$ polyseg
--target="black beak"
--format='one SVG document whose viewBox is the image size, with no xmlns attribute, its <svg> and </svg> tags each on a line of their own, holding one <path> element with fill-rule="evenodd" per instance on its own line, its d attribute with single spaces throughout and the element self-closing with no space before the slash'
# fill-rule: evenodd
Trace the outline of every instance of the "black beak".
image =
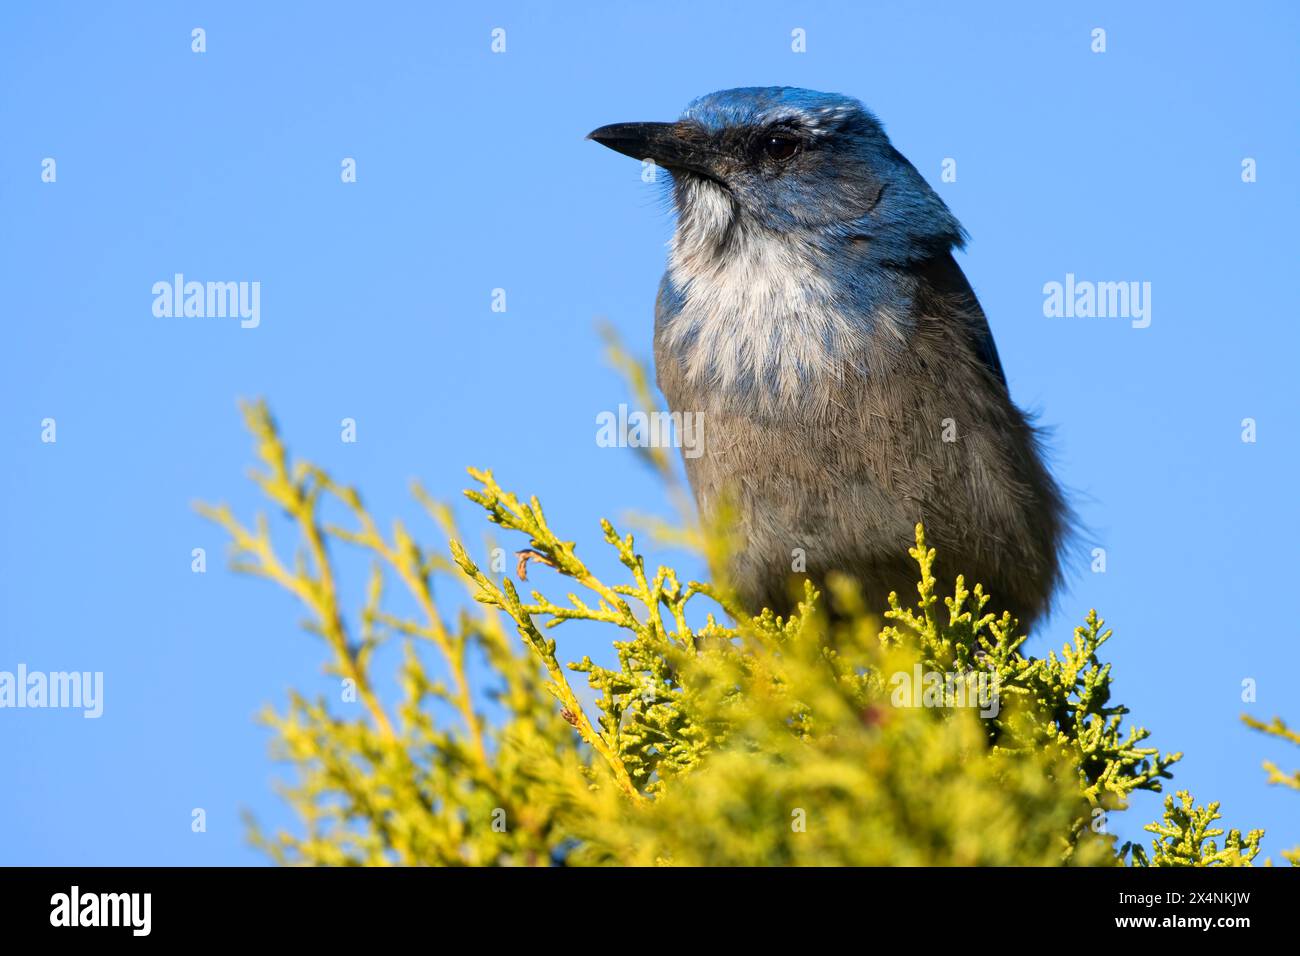
<svg viewBox="0 0 1300 956">
<path fill-rule="evenodd" d="M 720 182 L 717 169 L 717 153 L 708 136 L 695 125 L 687 123 L 646 122 L 642 123 L 621 123 L 604 126 L 592 131 L 587 137 L 615 151 L 640 160 L 650 159 L 666 169 L 687 171 Z"/>
</svg>

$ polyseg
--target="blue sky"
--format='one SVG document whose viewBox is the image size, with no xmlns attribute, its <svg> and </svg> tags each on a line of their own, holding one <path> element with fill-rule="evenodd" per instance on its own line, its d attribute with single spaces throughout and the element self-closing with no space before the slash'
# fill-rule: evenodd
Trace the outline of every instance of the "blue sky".
<svg viewBox="0 0 1300 956">
<path fill-rule="evenodd" d="M 459 495 L 466 465 L 491 466 L 506 485 L 541 496 L 552 520 L 607 572 L 597 519 L 668 508 L 657 483 L 627 451 L 596 446 L 594 416 L 625 399 L 592 328 L 603 315 L 645 354 L 671 218 L 636 164 L 582 139 L 605 122 L 673 118 L 694 95 L 737 85 L 796 85 L 859 96 L 953 209 L 973 237 L 960 261 L 988 312 L 1015 399 L 1054 428 L 1053 461 L 1086 526 L 1083 544 L 1107 549 L 1106 574 L 1081 562 L 1031 651 L 1061 643 L 1092 605 L 1114 626 L 1116 693 L 1162 749 L 1185 751 L 1173 785 L 1222 803 L 1229 825 L 1268 828 L 1268 852 L 1300 843 L 1300 800 L 1263 782 L 1262 758 L 1294 767 L 1297 755 L 1241 727 L 1240 712 L 1300 720 L 1300 627 L 1291 611 L 1300 527 L 1295 485 L 1300 445 L 1295 294 L 1300 18 L 1294 5 L 1114 4 L 817 3 L 445 4 L 14 4 L 0 10 L 0 258 L 6 314 L 1 352 L 0 669 L 104 671 L 104 717 L 85 721 L 77 711 L 0 711 L 0 863 L 110 864 L 258 863 L 237 816 L 246 807 L 269 826 L 291 824 L 255 713 L 294 689 L 329 691 L 320 644 L 297 629 L 298 608 L 274 587 L 226 571 L 223 536 L 191 511 L 194 499 L 226 500 L 245 518 L 257 508 L 236 396 L 266 396 L 295 450 L 362 488 L 375 512 L 425 528 L 405 490 L 411 476 L 445 499 Z M 196 279 L 261 282 L 261 323 L 154 317 L 152 285 L 179 272 Z M 1151 282 L 1151 323 L 1043 316 L 1043 286 L 1070 273 L 1083 280 Z M 1158 814 L 1159 797 L 1143 796 L 1113 827 L 1127 838 Z M 192 548 L 208 549 L 209 573 L 190 573 Z M 560 646 L 572 659 L 591 650 L 577 633 Z M 339 442 L 342 418 L 358 421 L 358 442 Z M 342 158 L 356 158 L 358 182 L 340 183 Z M 190 832 L 191 808 L 207 810 L 207 833 Z M 191 53 L 191 28 L 207 30 L 207 53 Z M 492 289 L 507 290 L 507 313 L 490 311 Z M 506 29 L 506 53 L 490 52 L 492 28 Z M 806 29 L 807 53 L 791 52 L 792 29 Z M 40 441 L 44 418 L 57 420 L 57 443 Z M 1093 28 L 1106 29 L 1106 53 L 1091 52 Z M 943 159 L 956 159 L 957 181 L 940 182 Z M 57 181 L 41 182 L 44 158 L 56 159 Z M 1242 442 L 1242 419 L 1256 420 L 1257 441 Z M 1245 157 L 1256 160 L 1257 182 L 1241 181 Z M 1258 701 L 1242 704 L 1246 679 L 1256 681 Z"/>
</svg>

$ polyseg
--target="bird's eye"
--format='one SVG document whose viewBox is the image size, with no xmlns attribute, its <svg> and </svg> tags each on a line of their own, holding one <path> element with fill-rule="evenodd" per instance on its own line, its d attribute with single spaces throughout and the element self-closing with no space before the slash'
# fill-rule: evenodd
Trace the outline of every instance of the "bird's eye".
<svg viewBox="0 0 1300 956">
<path fill-rule="evenodd" d="M 789 159 L 798 151 L 799 141 L 796 137 L 778 134 L 769 136 L 764 142 L 763 149 L 766 156 L 777 161 L 785 161 Z"/>
</svg>

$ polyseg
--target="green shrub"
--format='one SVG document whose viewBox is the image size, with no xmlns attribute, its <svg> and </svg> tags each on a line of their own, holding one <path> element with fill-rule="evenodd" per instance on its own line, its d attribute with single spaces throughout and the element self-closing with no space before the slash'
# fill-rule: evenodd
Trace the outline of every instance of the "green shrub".
<svg viewBox="0 0 1300 956">
<path fill-rule="evenodd" d="M 1263 833 L 1216 829 L 1218 804 L 1198 808 L 1187 793 L 1168 799 L 1151 848 L 1117 846 L 1105 823 L 1138 790 L 1158 791 L 1180 754 L 1160 754 L 1110 697 L 1110 668 L 1099 655 L 1110 634 L 1094 611 L 1061 649 L 1039 660 L 1025 655 L 1013 620 L 983 612 L 987 599 L 979 585 L 940 597 L 922 527 L 916 533 L 917 594 L 893 597 L 885 622 L 865 615 L 847 583 L 833 582 L 837 604 L 851 612 L 828 619 L 821 594 L 808 586 L 796 614 L 748 616 L 733 604 L 723 583 L 682 582 L 671 568 L 649 566 L 630 536 L 603 522 L 604 539 L 623 567 L 622 581 L 606 582 L 551 528 L 537 499 L 522 501 L 482 471 L 468 496 L 503 531 L 526 539 L 515 573 L 522 583 L 530 568 L 573 589 L 561 601 L 534 589 L 526 598 L 508 575 L 484 571 L 462 543 L 449 508 L 414 490 L 452 555 L 418 543 L 400 522 L 385 536 L 356 493 L 310 463 L 291 461 L 266 407 L 258 402 L 243 409 L 263 468 L 252 475 L 266 498 L 289 515 L 302 541 L 294 561 L 280 558 L 264 516 L 246 527 L 225 507 L 199 506 L 231 534 L 236 568 L 270 579 L 300 599 L 346 693 L 342 705 L 293 695 L 284 712 L 267 711 L 277 755 L 296 770 L 284 792 L 301 819 L 301 832 L 267 835 L 250 822 L 251 838 L 278 862 L 311 864 L 934 865 L 1249 865 Z M 571 621 L 593 622 L 614 645 L 617 667 L 560 660 L 550 630 Z M 360 548 L 374 559 L 364 607 L 346 616 L 331 550 L 338 545 Z M 370 677 L 374 650 L 390 639 L 401 639 L 400 700 L 382 700 Z M 479 608 L 449 615 L 435 599 L 435 579 L 466 588 Z M 392 613 L 386 589 L 395 583 L 409 594 L 418 615 Z M 468 661 L 479 654 L 493 677 L 486 686 L 470 686 Z M 720 538 L 692 531 L 677 540 L 711 541 L 715 567 Z M 328 523 L 322 512 L 337 509 L 350 516 L 345 526 Z M 585 701 L 570 680 L 586 675 Z"/>
</svg>

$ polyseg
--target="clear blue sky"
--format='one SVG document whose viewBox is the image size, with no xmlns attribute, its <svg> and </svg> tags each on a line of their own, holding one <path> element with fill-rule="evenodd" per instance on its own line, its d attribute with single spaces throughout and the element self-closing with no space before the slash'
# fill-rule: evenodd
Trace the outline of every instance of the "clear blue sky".
<svg viewBox="0 0 1300 956">
<path fill-rule="evenodd" d="M 1300 626 L 1295 617 L 1300 326 L 1295 297 L 1300 18 L 1293 4 L 1075 4 L 817 3 L 459 4 L 56 3 L 7 2 L 0 11 L 0 261 L 5 318 L 1 351 L 0 669 L 104 671 L 106 712 L 0 711 L 0 863 L 254 863 L 237 814 L 246 807 L 271 826 L 290 822 L 255 712 L 294 689 L 333 691 L 289 596 L 224 568 L 224 536 L 190 511 L 194 499 L 227 500 L 244 517 L 257 507 L 235 397 L 266 395 L 295 449 L 363 488 L 376 512 L 421 522 L 405 491 L 411 476 L 448 499 L 465 486 L 464 465 L 492 466 L 506 484 L 541 496 L 552 519 L 606 570 L 597 518 L 667 508 L 657 485 L 628 451 L 596 447 L 594 417 L 624 399 L 617 376 L 602 365 L 593 320 L 606 315 L 644 353 L 671 220 L 636 164 L 582 139 L 590 129 L 612 121 L 673 118 L 692 96 L 735 85 L 795 85 L 856 95 L 879 115 L 897 145 L 934 184 L 973 236 L 960 260 L 989 314 L 1015 398 L 1055 428 L 1054 464 L 1089 529 L 1083 543 L 1108 549 L 1105 575 L 1081 565 L 1031 650 L 1059 644 L 1092 605 L 1113 624 L 1117 693 L 1163 749 L 1186 751 L 1174 784 L 1222 803 L 1231 826 L 1266 826 L 1269 852 L 1300 842 L 1300 798 L 1264 784 L 1262 758 L 1295 766 L 1297 755 L 1239 726 L 1241 711 L 1300 720 Z M 155 318 L 151 285 L 180 272 L 192 278 L 261 282 L 261 327 L 242 330 L 234 320 Z M 1044 318 L 1042 285 L 1065 278 L 1152 282 L 1152 325 L 1141 330 L 1120 319 Z M 1143 796 L 1115 827 L 1126 836 L 1158 814 L 1159 797 Z M 209 573 L 190 573 L 193 547 L 208 548 Z M 359 442 L 339 442 L 341 418 L 358 420 Z M 340 183 L 342 158 L 356 157 L 359 182 Z M 490 53 L 491 28 L 507 29 L 507 53 Z M 191 833 L 191 808 L 207 809 L 208 832 Z M 207 29 L 207 53 L 191 53 L 191 28 Z M 494 287 L 507 289 L 508 313 L 489 310 Z M 1092 28 L 1106 28 L 1107 53 L 1090 52 Z M 57 444 L 40 442 L 41 421 L 57 419 Z M 1241 182 L 1242 158 L 1257 160 L 1258 182 Z M 807 30 L 807 53 L 790 52 L 793 28 Z M 939 182 L 944 158 L 957 159 L 957 182 Z M 1245 678 L 1257 680 L 1258 703 L 1240 701 Z M 43 158 L 57 160 L 57 182 L 41 182 Z M 1240 440 L 1245 417 L 1257 420 L 1258 442 Z M 569 637 L 570 658 L 591 650 Z"/>
</svg>

